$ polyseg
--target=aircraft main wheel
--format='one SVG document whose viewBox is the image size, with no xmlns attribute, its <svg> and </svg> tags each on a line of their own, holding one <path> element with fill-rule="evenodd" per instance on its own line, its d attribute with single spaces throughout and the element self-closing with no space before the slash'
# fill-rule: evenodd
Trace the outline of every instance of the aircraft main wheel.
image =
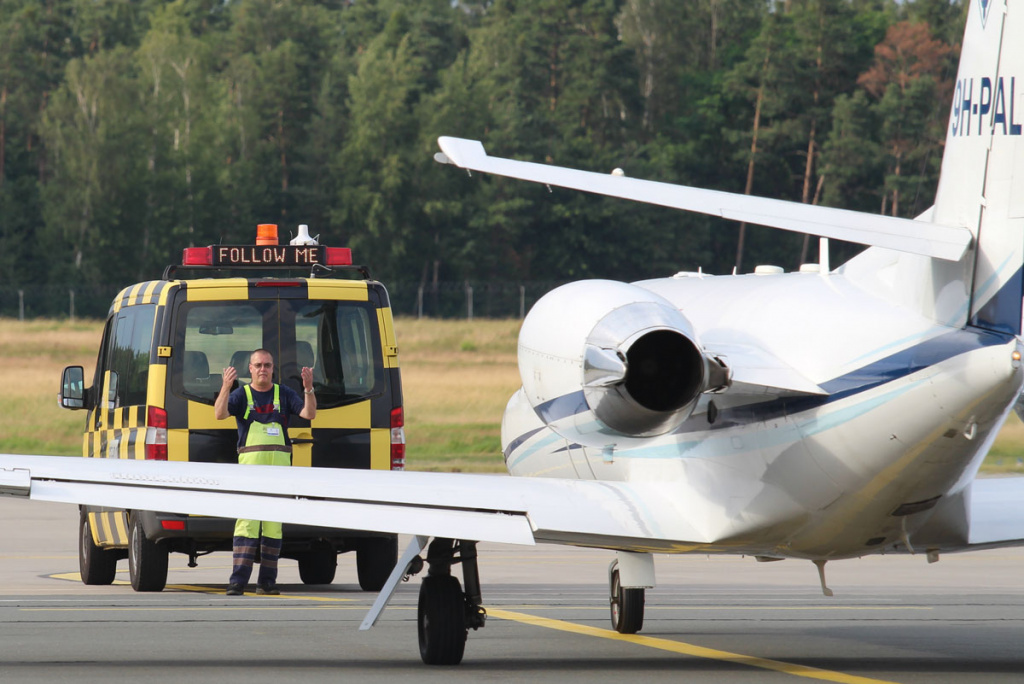
<svg viewBox="0 0 1024 684">
<path fill-rule="evenodd" d="M 297 559 L 300 578 L 304 584 L 331 584 L 335 578 L 337 566 L 337 552 L 331 544 L 323 542 L 312 547 L 310 551 L 301 554 Z"/>
<path fill-rule="evenodd" d="M 427 576 L 422 580 L 419 596 L 418 611 L 418 634 L 421 657 L 424 663 L 430 665 L 455 665 L 461 662 L 464 652 L 468 631 L 465 621 L 465 600 L 458 578 L 449 575 Z"/>
<path fill-rule="evenodd" d="M 369 538 L 364 540 L 357 550 L 357 571 L 360 587 L 365 591 L 380 591 L 386 583 L 398 560 L 398 545 L 397 536 L 383 538 Z"/>
<path fill-rule="evenodd" d="M 114 580 L 116 573 L 117 555 L 114 551 L 105 549 L 95 544 L 93 540 L 88 514 L 83 511 L 80 516 L 79 545 L 79 552 L 80 574 L 82 582 L 87 585 L 110 585 Z"/>
<path fill-rule="evenodd" d="M 643 625 L 645 598 L 645 588 L 622 588 L 619 573 L 616 568 L 612 570 L 610 592 L 611 622 L 614 630 L 623 634 L 634 634 L 640 631 Z"/>
<path fill-rule="evenodd" d="M 128 555 L 131 586 L 136 592 L 158 592 L 163 590 L 166 584 L 168 569 L 168 550 L 166 546 L 151 541 L 146 536 L 139 516 L 132 516 L 129 533 L 129 551 Z"/>
</svg>

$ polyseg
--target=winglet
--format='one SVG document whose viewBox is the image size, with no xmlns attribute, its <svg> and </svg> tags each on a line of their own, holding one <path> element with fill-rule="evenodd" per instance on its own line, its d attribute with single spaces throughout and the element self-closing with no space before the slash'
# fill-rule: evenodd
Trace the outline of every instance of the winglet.
<svg viewBox="0 0 1024 684">
<path fill-rule="evenodd" d="M 446 136 L 438 138 L 438 143 L 448 163 L 455 165 L 461 168 L 467 168 L 475 170 L 484 170 L 479 167 L 484 163 L 488 156 L 481 142 L 477 141 Z"/>
</svg>

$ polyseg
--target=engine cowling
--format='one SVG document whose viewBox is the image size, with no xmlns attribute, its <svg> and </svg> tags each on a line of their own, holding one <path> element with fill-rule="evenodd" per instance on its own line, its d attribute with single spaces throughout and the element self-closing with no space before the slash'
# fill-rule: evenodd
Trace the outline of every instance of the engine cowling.
<svg viewBox="0 0 1024 684">
<path fill-rule="evenodd" d="M 728 384 L 727 371 L 715 360 L 704 355 L 691 322 L 666 299 L 642 288 L 622 282 L 596 280 L 575 282 L 556 289 L 541 298 L 525 318 L 519 337 L 519 364 L 525 396 L 541 419 L 567 438 L 580 440 L 579 421 L 564 421 L 566 417 L 592 412 L 604 431 L 634 437 L 652 436 L 672 431 L 689 416 L 702 393 Z"/>
</svg>

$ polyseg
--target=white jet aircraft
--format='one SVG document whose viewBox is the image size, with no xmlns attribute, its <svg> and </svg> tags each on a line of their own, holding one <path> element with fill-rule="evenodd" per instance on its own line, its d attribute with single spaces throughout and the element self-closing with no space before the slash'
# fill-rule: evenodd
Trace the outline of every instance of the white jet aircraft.
<svg viewBox="0 0 1024 684">
<path fill-rule="evenodd" d="M 344 471 L 14 455 L 0 455 L 0 493 L 46 500 L 406 533 L 414 537 L 363 625 L 372 626 L 403 576 L 429 566 L 421 585 L 418 620 L 421 656 L 429 664 L 461 661 L 468 631 L 484 624 L 475 542 L 554 543 L 617 550 L 610 576 L 612 623 L 622 633 L 642 628 L 644 587 L 655 586 L 653 553 L 746 554 L 762 559 L 805 558 L 818 566 L 824 591 L 824 562 L 882 552 L 923 552 L 931 562 L 944 552 L 1024 544 L 1024 478 L 974 479 L 981 461 L 1024 387 L 1021 332 L 1024 249 L 1024 78 L 1017 96 L 1016 76 L 1024 74 L 1024 7 L 1001 0 L 974 0 L 970 6 L 935 206 L 916 221 L 896 219 L 488 157 L 479 142 L 442 137 L 439 159 L 472 170 L 690 210 L 870 245 L 867 250 L 834 271 L 827 262 L 799 272 L 717 276 L 689 273 L 636 283 L 585 281 L 558 288 L 539 301 L 524 321 L 518 346 L 522 388 L 510 400 L 502 425 L 503 449 L 512 477 L 404 472 Z M 462 565 L 463 584 L 450 572 L 454 564 Z"/>
</svg>

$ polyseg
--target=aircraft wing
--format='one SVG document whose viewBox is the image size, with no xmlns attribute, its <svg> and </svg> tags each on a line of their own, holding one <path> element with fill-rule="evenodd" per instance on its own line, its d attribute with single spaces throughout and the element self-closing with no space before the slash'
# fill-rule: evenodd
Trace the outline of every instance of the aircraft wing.
<svg viewBox="0 0 1024 684">
<path fill-rule="evenodd" d="M 915 551 L 930 550 L 957 552 L 1006 547 L 1024 546 L 1024 477 L 1018 476 L 976 478 L 958 491 L 943 497 L 922 527 L 911 536 L 910 541 Z"/>
<path fill-rule="evenodd" d="M 981 478 L 971 482 L 969 496 L 969 518 L 968 547 L 1019 546 L 1024 544 L 1024 477 L 1011 477 Z"/>
<path fill-rule="evenodd" d="M 704 536 L 684 520 L 669 489 L 657 483 L 637 484 L 551 479 L 523 479 L 510 476 L 257 466 L 0 454 L 0 495 L 23 496 L 39 500 L 234 518 L 244 518 L 411 535 L 530 545 L 540 542 L 562 543 L 635 550 L 666 549 L 705 541 Z"/>
<path fill-rule="evenodd" d="M 440 137 L 438 141 L 442 152 L 434 159 L 468 169 L 508 177 L 718 216 L 728 219 L 880 247 L 957 262 L 971 243 L 971 232 L 965 227 L 943 225 L 922 221 L 869 214 L 839 209 L 697 188 L 488 156 L 481 142 L 451 137 Z"/>
</svg>

